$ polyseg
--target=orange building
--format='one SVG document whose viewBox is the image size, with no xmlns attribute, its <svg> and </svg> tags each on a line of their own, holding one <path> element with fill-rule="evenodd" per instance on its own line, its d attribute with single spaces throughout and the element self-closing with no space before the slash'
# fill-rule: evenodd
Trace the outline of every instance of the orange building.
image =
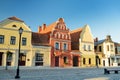
<svg viewBox="0 0 120 80">
<path fill-rule="evenodd" d="M 52 47 L 51 50 L 51 67 L 66 67 L 79 66 L 80 62 L 79 64 L 80 57 L 79 59 L 80 55 L 81 54 L 75 54 L 72 52 L 71 51 L 71 38 L 69 29 L 67 28 L 65 23 L 63 19 L 64 18 L 59 18 L 58 21 L 55 22 L 47 26 L 45 25 L 47 24 L 43 24 L 43 25 L 39 27 L 37 35 L 38 34 L 40 36 L 41 44 L 47 45 Z M 35 34 L 37 33 L 32 33 Z"/>
</svg>

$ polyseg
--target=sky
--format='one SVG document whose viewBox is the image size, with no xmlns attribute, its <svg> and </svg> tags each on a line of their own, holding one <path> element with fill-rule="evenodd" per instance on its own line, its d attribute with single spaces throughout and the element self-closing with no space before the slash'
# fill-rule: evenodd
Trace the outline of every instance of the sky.
<svg viewBox="0 0 120 80">
<path fill-rule="evenodd" d="M 91 31 L 93 35 L 93 38 L 98 37 L 99 40 L 104 39 L 105 39 L 107 35 L 111 35 L 112 40 L 116 42 L 120 42 L 120 4 L 120 0 L 0 0 L 0 21 L 12 16 L 15 16 L 19 18 L 25 22 L 31 29 L 33 32 L 37 32 L 38 30 L 38 26 L 43 25 L 41 24 L 46 23 L 46 25 L 48 25 L 59 20 L 57 19 L 63 17 L 66 24 L 66 25 L 70 30 L 74 30 L 75 29 L 80 28 L 87 24 L 90 26 Z"/>
</svg>

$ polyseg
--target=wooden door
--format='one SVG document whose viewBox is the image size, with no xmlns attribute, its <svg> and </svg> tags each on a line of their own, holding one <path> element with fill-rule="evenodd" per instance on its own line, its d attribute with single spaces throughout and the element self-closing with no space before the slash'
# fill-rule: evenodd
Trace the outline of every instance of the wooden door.
<svg viewBox="0 0 120 80">
<path fill-rule="evenodd" d="M 59 56 L 56 56 L 55 59 L 55 67 L 58 67 L 59 65 Z"/>
</svg>

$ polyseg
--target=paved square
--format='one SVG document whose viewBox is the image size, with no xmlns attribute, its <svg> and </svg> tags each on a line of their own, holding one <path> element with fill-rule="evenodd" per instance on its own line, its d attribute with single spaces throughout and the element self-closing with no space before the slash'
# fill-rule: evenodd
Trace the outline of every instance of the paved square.
<svg viewBox="0 0 120 80">
<path fill-rule="evenodd" d="M 110 74 L 105 75 L 104 72 L 104 68 L 57 68 L 41 67 L 30 67 L 26 68 L 28 67 L 23 68 L 25 67 L 20 67 L 20 79 L 18 80 L 120 80 L 120 72 L 117 74 L 112 73 Z M 14 78 L 16 74 L 16 68 L 8 68 L 8 70 L 3 69 L 5 68 L 0 68 L 0 80 L 15 80 Z M 118 69 L 120 68 L 118 67 L 117 67 Z"/>
</svg>

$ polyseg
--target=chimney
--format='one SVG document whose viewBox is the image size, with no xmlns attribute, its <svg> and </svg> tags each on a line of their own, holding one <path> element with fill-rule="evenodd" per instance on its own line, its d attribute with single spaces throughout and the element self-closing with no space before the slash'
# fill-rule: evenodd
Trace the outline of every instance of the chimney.
<svg viewBox="0 0 120 80">
<path fill-rule="evenodd" d="M 107 41 L 112 41 L 111 36 L 109 35 L 107 35 L 106 38 Z"/>
<path fill-rule="evenodd" d="M 98 42 L 98 38 L 97 36 L 94 40 L 94 42 Z"/>
<path fill-rule="evenodd" d="M 40 25 L 38 28 L 38 32 L 41 32 L 42 31 L 42 27 Z"/>
<path fill-rule="evenodd" d="M 46 24 L 43 24 L 42 26 L 42 30 L 45 30 L 46 26 Z"/>
</svg>

